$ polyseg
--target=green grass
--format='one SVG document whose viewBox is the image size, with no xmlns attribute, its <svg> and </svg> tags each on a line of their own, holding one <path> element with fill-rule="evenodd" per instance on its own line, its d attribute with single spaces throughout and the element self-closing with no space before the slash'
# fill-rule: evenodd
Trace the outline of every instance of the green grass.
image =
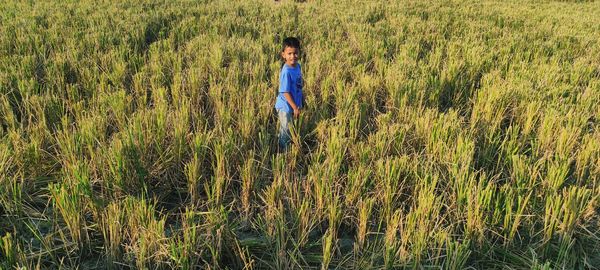
<svg viewBox="0 0 600 270">
<path fill-rule="evenodd" d="M 9 1 L 0 5 L 0 268 L 193 269 L 287 269 L 291 268 L 332 269 L 408 268 L 427 269 L 588 269 L 600 266 L 600 126 L 600 2 L 508 1 L 303 1 L 176 1 L 47 1 L 37 2 Z M 299 36 L 307 107 L 294 127 L 291 151 L 277 154 L 277 119 L 272 112 L 281 64 L 278 57 L 282 37 Z"/>
</svg>

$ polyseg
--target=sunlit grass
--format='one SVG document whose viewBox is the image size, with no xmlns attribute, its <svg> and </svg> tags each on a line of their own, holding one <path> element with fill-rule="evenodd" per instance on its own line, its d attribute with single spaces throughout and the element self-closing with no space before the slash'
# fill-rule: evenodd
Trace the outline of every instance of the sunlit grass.
<svg viewBox="0 0 600 270">
<path fill-rule="evenodd" d="M 374 1 L 177 1 L 166 2 L 140 1 L 109 2 L 9 1 L 0 5 L 0 255 L 0 268 L 169 269 L 292 269 L 446 268 L 586 269 L 600 266 L 599 248 L 600 140 L 600 65 L 598 2 L 490 2 L 399 1 L 382 3 Z M 307 105 L 292 131 L 292 143 L 288 152 L 277 152 L 277 120 L 272 110 L 281 66 L 278 55 L 282 38 L 295 35 L 303 42 L 301 59 Z"/>
</svg>

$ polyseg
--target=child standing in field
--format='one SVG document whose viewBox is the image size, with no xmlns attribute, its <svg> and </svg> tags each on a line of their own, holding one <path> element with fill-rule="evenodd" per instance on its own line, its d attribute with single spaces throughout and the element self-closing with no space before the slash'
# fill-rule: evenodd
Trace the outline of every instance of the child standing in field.
<svg viewBox="0 0 600 270">
<path fill-rule="evenodd" d="M 300 43 L 298 39 L 293 37 L 288 37 L 283 40 L 281 55 L 284 63 L 281 69 L 279 80 L 279 93 L 276 99 L 275 108 L 277 112 L 279 121 L 279 132 L 278 136 L 279 146 L 281 150 L 286 150 L 291 140 L 290 127 L 293 123 L 293 118 L 299 118 L 303 104 L 303 83 L 300 63 L 298 63 L 298 59 L 300 51 Z"/>
</svg>

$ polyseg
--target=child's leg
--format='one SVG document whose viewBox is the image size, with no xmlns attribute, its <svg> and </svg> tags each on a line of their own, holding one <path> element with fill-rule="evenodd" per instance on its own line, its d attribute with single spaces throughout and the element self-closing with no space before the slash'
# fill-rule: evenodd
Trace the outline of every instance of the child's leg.
<svg viewBox="0 0 600 270">
<path fill-rule="evenodd" d="M 278 136 L 279 146 L 281 150 L 285 150 L 288 146 L 291 140 L 291 136 L 289 127 L 292 123 L 292 117 L 291 113 L 286 112 L 282 110 L 278 110 L 278 116 L 280 125 L 279 126 L 279 134 Z"/>
</svg>

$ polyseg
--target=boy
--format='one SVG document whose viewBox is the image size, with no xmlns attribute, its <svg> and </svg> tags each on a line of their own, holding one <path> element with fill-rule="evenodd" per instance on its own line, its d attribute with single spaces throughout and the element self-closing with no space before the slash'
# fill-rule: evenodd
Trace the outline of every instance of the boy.
<svg viewBox="0 0 600 270">
<path fill-rule="evenodd" d="M 281 55 L 284 62 L 281 71 L 279 81 L 279 93 L 276 99 L 275 108 L 277 111 L 280 125 L 278 138 L 280 150 L 286 150 L 290 142 L 291 138 L 289 126 L 292 124 L 292 119 L 300 117 L 300 111 L 303 106 L 303 93 L 302 91 L 303 83 L 300 64 L 298 62 L 298 58 L 300 51 L 300 43 L 298 39 L 294 37 L 288 37 L 283 40 Z"/>
</svg>

